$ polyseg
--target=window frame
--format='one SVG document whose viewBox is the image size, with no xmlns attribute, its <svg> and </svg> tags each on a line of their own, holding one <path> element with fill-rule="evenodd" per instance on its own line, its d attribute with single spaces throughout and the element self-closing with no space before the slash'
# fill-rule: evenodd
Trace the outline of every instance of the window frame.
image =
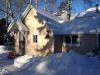
<svg viewBox="0 0 100 75">
<path fill-rule="evenodd" d="M 32 37 L 32 43 L 33 43 L 37 44 L 38 42 L 38 35 L 37 34 L 33 34 Z"/>
<path fill-rule="evenodd" d="M 73 43 L 72 39 L 73 41 L 73 38 L 71 37 L 75 35 L 65 35 L 63 37 L 63 43 L 64 45 L 73 46 L 80 46 L 80 35 L 76 35 L 75 36 L 77 36 L 77 40 L 76 38 L 77 42 L 78 43 Z M 66 36 L 69 36 L 71 40 L 70 43 L 66 43 Z"/>
</svg>

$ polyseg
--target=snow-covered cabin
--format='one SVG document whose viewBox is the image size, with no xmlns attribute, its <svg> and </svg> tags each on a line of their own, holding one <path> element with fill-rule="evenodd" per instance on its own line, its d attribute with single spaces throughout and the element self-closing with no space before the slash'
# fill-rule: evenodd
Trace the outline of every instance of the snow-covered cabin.
<svg viewBox="0 0 100 75">
<path fill-rule="evenodd" d="M 55 52 L 54 49 L 54 34 L 57 35 L 61 34 L 61 30 L 60 32 L 61 29 L 59 25 L 58 24 L 63 22 L 63 20 L 55 16 L 41 10 L 31 5 L 28 5 L 28 6 L 22 15 L 21 18 L 20 18 L 16 21 L 12 21 L 9 26 L 8 28 L 8 32 L 13 33 L 15 38 L 14 37 L 15 43 L 15 52 L 18 53 L 26 54 L 31 55 L 35 55 L 44 56 Z M 54 24 L 53 25 L 53 26 L 50 25 Z"/>
<path fill-rule="evenodd" d="M 90 50 L 96 47 L 96 48 L 100 46 L 100 20 L 100 13 L 95 13 L 95 8 L 90 9 L 85 12 L 82 13 L 76 16 L 76 19 L 75 19 L 68 21 L 64 21 L 60 18 L 56 16 L 52 15 L 37 8 L 31 5 L 28 5 L 28 6 L 22 15 L 21 18 L 16 21 L 13 21 L 11 22 L 9 27 L 8 28 L 8 32 L 12 32 L 14 34 L 15 40 L 15 49 L 16 53 L 28 54 L 29 55 L 44 56 L 52 53 L 56 53 L 64 51 L 70 51 L 68 50 L 72 49 L 82 54 L 84 54 Z"/>
</svg>

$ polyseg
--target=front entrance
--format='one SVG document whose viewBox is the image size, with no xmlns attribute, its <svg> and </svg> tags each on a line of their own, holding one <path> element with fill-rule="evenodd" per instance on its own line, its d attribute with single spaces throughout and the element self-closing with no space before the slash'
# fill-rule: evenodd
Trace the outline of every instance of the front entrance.
<svg viewBox="0 0 100 75">
<path fill-rule="evenodd" d="M 21 32 L 19 32 L 19 53 L 20 55 L 24 55 L 25 53 L 25 38 Z"/>
<path fill-rule="evenodd" d="M 100 50 L 100 34 L 98 34 L 98 46 Z"/>
<path fill-rule="evenodd" d="M 54 53 L 57 53 L 62 52 L 62 36 L 60 35 L 54 35 Z"/>
</svg>

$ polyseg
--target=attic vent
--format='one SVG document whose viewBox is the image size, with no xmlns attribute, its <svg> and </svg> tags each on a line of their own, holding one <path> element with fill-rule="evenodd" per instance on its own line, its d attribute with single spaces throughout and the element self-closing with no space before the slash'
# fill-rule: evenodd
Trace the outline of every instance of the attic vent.
<svg viewBox="0 0 100 75">
<path fill-rule="evenodd" d="M 48 38 L 50 37 L 48 33 L 45 38 L 48 39 L 50 39 Z"/>
<path fill-rule="evenodd" d="M 47 33 L 47 34 L 45 38 L 48 39 L 50 36 L 50 32 L 51 32 L 49 28 L 48 27 L 46 31 Z"/>
<path fill-rule="evenodd" d="M 99 13 L 98 6 L 98 4 L 96 4 L 96 13 Z"/>
</svg>

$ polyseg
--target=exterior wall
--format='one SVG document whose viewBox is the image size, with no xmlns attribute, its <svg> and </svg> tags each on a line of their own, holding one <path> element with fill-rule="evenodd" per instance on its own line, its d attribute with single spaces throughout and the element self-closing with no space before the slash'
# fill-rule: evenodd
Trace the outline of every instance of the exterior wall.
<svg viewBox="0 0 100 75">
<path fill-rule="evenodd" d="M 80 38 L 80 46 L 70 46 L 70 49 L 74 50 L 79 53 L 82 54 L 84 54 L 89 51 L 89 50 L 94 48 L 97 47 L 97 39 L 96 34 L 84 34 L 86 35 L 81 35 Z"/>
<path fill-rule="evenodd" d="M 62 41 L 63 43 L 62 36 L 60 35 L 54 35 L 54 53 L 57 53 L 62 52 Z"/>
<path fill-rule="evenodd" d="M 28 27 L 29 31 L 27 34 L 26 45 L 26 54 L 30 55 L 41 56 L 45 56 L 51 53 L 54 53 L 54 38 L 52 30 L 49 34 L 49 38 L 46 38 L 47 33 L 48 35 L 47 29 L 49 28 L 45 25 L 45 21 L 44 23 L 43 20 L 38 16 L 37 15 L 36 11 L 33 9 L 35 8 L 31 9 L 29 13 L 24 20 L 23 23 Z M 37 35 L 38 37 L 38 41 L 37 39 L 38 42 L 37 43 L 33 43 L 33 34 Z"/>
</svg>

